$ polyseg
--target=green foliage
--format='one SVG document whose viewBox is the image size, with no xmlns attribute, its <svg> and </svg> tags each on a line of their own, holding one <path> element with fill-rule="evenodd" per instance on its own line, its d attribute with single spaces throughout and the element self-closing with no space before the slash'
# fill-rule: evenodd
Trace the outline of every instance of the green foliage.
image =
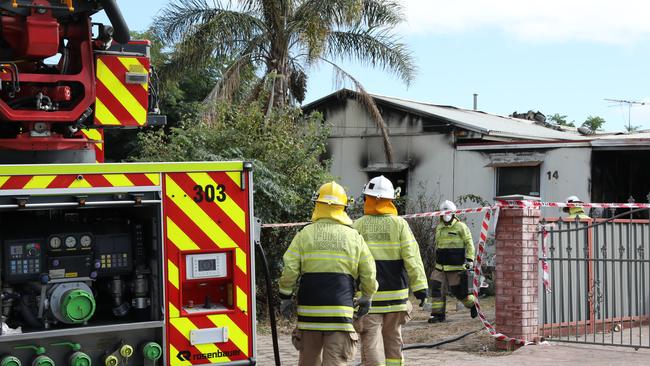
<svg viewBox="0 0 650 366">
<path fill-rule="evenodd" d="M 640 125 L 626 125 L 625 128 L 626 132 L 630 133 L 634 133 L 639 131 L 641 127 Z"/>
<path fill-rule="evenodd" d="M 586 127 L 595 132 L 596 131 L 602 130 L 602 126 L 607 122 L 601 117 L 597 116 L 589 116 L 581 126 Z"/>
<path fill-rule="evenodd" d="M 557 113 L 556 113 L 547 118 L 551 121 L 554 122 L 558 125 L 562 126 L 575 127 L 575 121 L 569 122 L 567 120 L 567 115 L 561 115 Z"/>
</svg>

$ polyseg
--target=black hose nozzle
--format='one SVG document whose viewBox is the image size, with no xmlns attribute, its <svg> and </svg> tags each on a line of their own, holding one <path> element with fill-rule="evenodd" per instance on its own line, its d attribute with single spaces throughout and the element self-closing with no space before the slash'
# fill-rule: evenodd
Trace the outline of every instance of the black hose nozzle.
<svg viewBox="0 0 650 366">
<path fill-rule="evenodd" d="M 100 0 L 101 4 L 109 19 L 114 30 L 113 39 L 121 44 L 127 44 L 130 40 L 130 31 L 128 26 L 115 0 Z"/>
</svg>

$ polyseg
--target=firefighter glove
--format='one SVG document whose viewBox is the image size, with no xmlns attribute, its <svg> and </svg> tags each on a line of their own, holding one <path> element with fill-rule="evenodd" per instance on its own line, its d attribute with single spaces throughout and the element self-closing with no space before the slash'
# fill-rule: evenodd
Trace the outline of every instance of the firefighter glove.
<svg viewBox="0 0 650 366">
<path fill-rule="evenodd" d="M 285 319 L 289 319 L 292 317 L 293 313 L 293 300 L 291 299 L 283 299 L 282 301 L 281 299 L 280 311 L 282 315 Z"/>
<path fill-rule="evenodd" d="M 362 296 L 357 302 L 358 308 L 354 316 L 355 319 L 359 319 L 368 314 L 371 304 L 371 300 L 370 298 L 366 296 Z"/>
<path fill-rule="evenodd" d="M 413 294 L 420 302 L 419 306 L 422 308 L 427 297 L 427 291 L 426 289 L 422 289 L 422 290 L 415 291 Z"/>
<path fill-rule="evenodd" d="M 464 265 L 466 269 L 471 270 L 473 270 L 474 266 L 474 262 L 473 261 L 468 259 L 469 260 L 466 260 Z"/>
</svg>

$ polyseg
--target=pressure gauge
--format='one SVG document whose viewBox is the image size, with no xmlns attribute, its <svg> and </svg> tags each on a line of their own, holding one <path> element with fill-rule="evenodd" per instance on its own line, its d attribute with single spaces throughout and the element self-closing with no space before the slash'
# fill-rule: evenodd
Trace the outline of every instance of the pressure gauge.
<svg viewBox="0 0 650 366">
<path fill-rule="evenodd" d="M 77 239 L 73 236 L 70 235 L 65 238 L 65 246 L 68 248 L 72 248 L 76 247 L 77 243 Z"/>
<path fill-rule="evenodd" d="M 62 239 L 61 238 L 57 236 L 52 236 L 49 241 L 49 245 L 51 249 L 57 249 L 61 248 L 62 243 Z"/>
<path fill-rule="evenodd" d="M 90 247 L 90 246 L 92 243 L 92 239 L 90 235 L 82 235 L 80 238 L 80 243 L 81 247 L 86 248 Z"/>
</svg>

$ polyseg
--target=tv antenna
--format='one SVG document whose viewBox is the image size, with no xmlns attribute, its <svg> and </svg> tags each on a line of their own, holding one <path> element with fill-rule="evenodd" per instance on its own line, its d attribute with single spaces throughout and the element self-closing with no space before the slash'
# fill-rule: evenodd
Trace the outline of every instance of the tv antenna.
<svg viewBox="0 0 650 366">
<path fill-rule="evenodd" d="M 612 103 L 617 103 L 617 105 L 622 105 L 627 104 L 628 108 L 628 132 L 631 132 L 632 128 L 631 121 L 631 109 L 633 105 L 645 105 L 649 104 L 645 102 L 616 99 L 614 99 L 604 98 L 605 101 L 614 102 Z"/>
</svg>

